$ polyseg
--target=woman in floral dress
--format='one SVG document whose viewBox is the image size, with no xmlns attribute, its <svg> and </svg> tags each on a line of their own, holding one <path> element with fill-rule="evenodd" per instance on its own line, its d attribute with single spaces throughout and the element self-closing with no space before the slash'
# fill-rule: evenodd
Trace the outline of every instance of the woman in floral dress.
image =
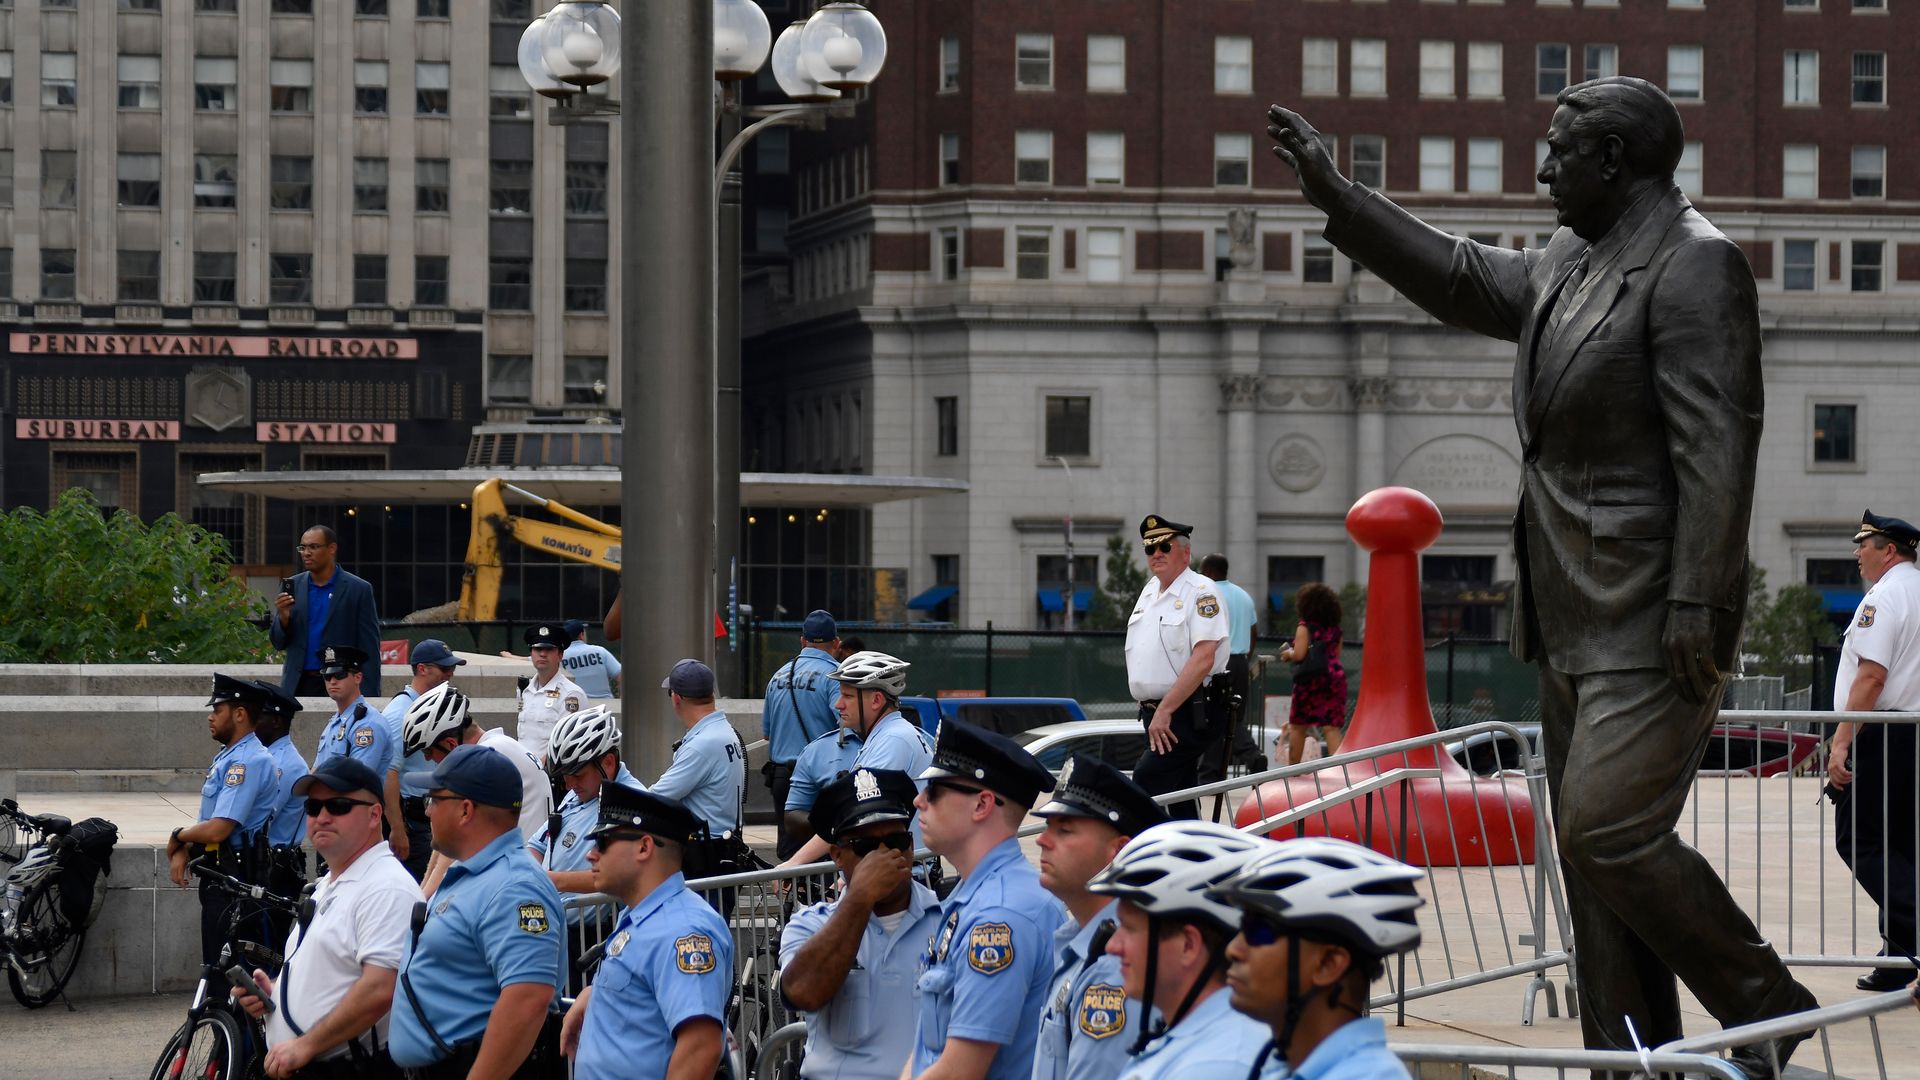
<svg viewBox="0 0 1920 1080">
<path fill-rule="evenodd" d="M 1338 753 L 1346 719 L 1348 692 L 1346 673 L 1340 659 L 1342 636 L 1342 610 L 1336 593 L 1322 582 L 1303 585 L 1296 594 L 1295 607 L 1300 619 L 1294 639 L 1280 648 L 1280 660 L 1297 664 L 1306 660 L 1312 645 L 1323 643 L 1327 659 L 1326 670 L 1317 674 L 1296 676 L 1292 690 L 1288 735 L 1288 765 L 1300 762 L 1309 728 L 1321 729 L 1328 754 Z"/>
</svg>

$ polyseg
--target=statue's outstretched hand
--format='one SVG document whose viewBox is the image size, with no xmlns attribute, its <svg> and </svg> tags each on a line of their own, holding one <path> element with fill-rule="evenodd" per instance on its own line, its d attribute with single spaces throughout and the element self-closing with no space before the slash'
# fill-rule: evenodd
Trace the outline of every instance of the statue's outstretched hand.
<svg viewBox="0 0 1920 1080">
<path fill-rule="evenodd" d="M 1296 172 L 1303 193 L 1316 205 L 1325 208 L 1348 187 L 1348 180 L 1342 175 L 1319 132 L 1300 115 L 1279 105 L 1271 105 L 1268 112 L 1268 134 L 1274 140 L 1273 153 Z"/>
</svg>

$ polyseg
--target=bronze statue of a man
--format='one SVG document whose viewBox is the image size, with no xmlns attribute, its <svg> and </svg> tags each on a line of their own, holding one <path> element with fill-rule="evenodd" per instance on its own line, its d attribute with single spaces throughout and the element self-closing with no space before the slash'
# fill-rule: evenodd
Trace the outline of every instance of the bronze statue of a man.
<svg viewBox="0 0 1920 1080">
<path fill-rule="evenodd" d="M 1627 1018 L 1647 1047 L 1682 1036 L 1676 974 L 1723 1025 L 1741 1024 L 1815 1006 L 1708 863 L 1674 831 L 1714 723 L 1726 672 L 1732 666 L 1746 595 L 1746 543 L 1762 420 L 1760 341 L 1755 280 L 1740 250 L 1692 208 L 1672 180 L 1684 146 L 1680 114 L 1659 87 L 1634 78 L 1607 78 L 1571 86 L 1559 94 L 1537 180 L 1548 187 L 1560 227 L 1543 250 L 1512 251 L 1446 235 L 1339 172 L 1315 130 L 1300 115 L 1276 105 L 1268 112 L 1277 155 L 1295 169 L 1306 198 L 1329 215 L 1325 238 L 1444 323 L 1519 343 L 1512 400 L 1525 462 L 1514 536 L 1518 569 L 1511 633 L 1514 655 L 1539 665 L 1548 779 L 1575 933 L 1585 1042 L 1594 1049 L 1632 1049 Z M 1753 1075 L 1770 1077 L 1799 1039 L 1745 1048 L 1735 1059 Z"/>
</svg>

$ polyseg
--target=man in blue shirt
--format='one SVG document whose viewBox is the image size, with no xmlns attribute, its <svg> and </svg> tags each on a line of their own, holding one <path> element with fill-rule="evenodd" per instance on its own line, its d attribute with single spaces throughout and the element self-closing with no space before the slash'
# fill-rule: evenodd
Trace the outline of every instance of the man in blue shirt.
<svg viewBox="0 0 1920 1080">
<path fill-rule="evenodd" d="M 671 765 L 650 788 L 654 794 L 684 803 L 706 826 L 707 836 L 687 850 L 684 868 L 690 880 L 730 871 L 729 863 L 738 863 L 743 844 L 741 820 L 746 791 L 745 753 L 741 740 L 723 712 L 715 707 L 715 678 L 710 668 L 696 659 L 679 660 L 661 685 L 670 693 L 673 710 L 688 732 L 676 747 Z"/>
<path fill-rule="evenodd" d="M 263 698 L 258 689 L 247 682 L 222 674 L 215 674 L 209 701 L 209 734 L 223 746 L 207 771 L 196 823 L 172 830 L 167 846 L 170 880 L 183 888 L 193 880 L 187 867 L 190 860 L 210 857 L 221 871 L 262 886 L 268 883 L 267 867 L 257 853 L 264 848 L 268 821 L 274 809 L 276 762 L 253 731 Z M 202 962 L 213 963 L 224 945 L 229 897 L 200 882 Z M 252 940 L 266 941 L 270 930 L 263 922 L 239 931 Z"/>
<path fill-rule="evenodd" d="M 530 1058 L 561 983 L 565 964 L 564 935 L 555 923 L 563 905 L 549 878 L 526 856 L 518 822 L 523 786 L 519 772 L 497 750 L 467 744 L 447 755 L 421 782 L 427 786 L 434 847 L 455 860 L 426 906 L 424 926 L 416 913 L 416 929 L 402 964 L 391 1015 L 390 1050 L 394 1063 L 429 1080 L 509 1076 Z"/>
<path fill-rule="evenodd" d="M 956 719 L 942 723 L 933 764 L 919 777 L 927 783 L 915 802 L 926 845 L 952 863 L 963 879 L 941 906 L 939 924 L 918 983 L 921 999 L 912 1069 L 914 1076 L 969 1080 L 1029 1080 L 1033 1070 L 1039 1027 L 1053 973 L 1053 938 L 1066 913 L 1043 888 L 1015 838 L 1028 809 L 1055 786 L 1054 776 L 1011 739 Z"/>
<path fill-rule="evenodd" d="M 572 619 L 562 625 L 563 634 L 571 640 L 562 655 L 561 665 L 564 672 L 590 699 L 609 699 L 618 696 L 615 681 L 621 675 L 621 664 L 613 652 L 602 646 L 589 643 L 586 639 L 588 625 L 584 620 Z"/>
<path fill-rule="evenodd" d="M 430 764 L 421 753 L 405 753 L 404 722 L 408 710 L 420 695 L 451 680 L 456 668 L 466 664 L 442 640 L 429 638 L 414 645 L 410 654 L 412 678 L 381 712 L 387 724 L 393 756 L 385 775 L 384 803 L 391 831 L 388 840 L 392 852 L 418 881 L 425 875 L 430 853 L 430 829 L 426 815 L 424 789 L 406 778 L 411 774 L 430 770 Z"/>
<path fill-rule="evenodd" d="M 1383 974 L 1386 958 L 1418 947 L 1421 935 L 1414 913 L 1423 902 L 1417 891 L 1423 872 L 1356 844 L 1329 838 L 1305 838 L 1278 843 L 1205 894 L 1240 911 L 1239 932 L 1227 948 L 1227 982 L 1233 1008 L 1271 1028 L 1261 1076 L 1299 1080 L 1371 1080 L 1409 1075 L 1387 1046 L 1383 1023 L 1364 1014 L 1371 984 Z"/>
<path fill-rule="evenodd" d="M 380 631 L 374 596 L 369 583 L 337 566 L 337 536 L 332 528 L 319 524 L 304 531 L 297 548 L 305 569 L 286 581 L 289 588 L 275 596 L 270 613 L 269 634 L 272 647 L 286 651 L 280 687 L 289 694 L 315 697 L 325 690 L 319 673 L 323 645 L 344 641 L 371 657 L 379 655 Z M 377 696 L 380 690 L 380 672 L 377 663 L 367 675 L 366 692 Z"/>
<path fill-rule="evenodd" d="M 895 1080 L 913 1052 L 922 948 L 938 927 L 939 902 L 932 890 L 912 879 L 910 822 L 917 788 L 912 778 L 899 771 L 858 769 L 824 787 L 812 818 L 831 843 L 831 857 L 848 883 L 838 900 L 796 910 L 782 933 L 780 945 L 780 991 L 788 1006 L 804 1011 L 808 1032 L 804 1055 L 805 1075 L 836 1080 Z"/>
<path fill-rule="evenodd" d="M 616 783 L 603 786 L 590 859 L 601 888 L 628 906 L 615 927 L 593 981 L 569 1009 L 562 1028 L 561 1051 L 574 1059 L 574 1076 L 580 1080 L 664 1080 L 666 1076 L 706 1078 L 715 1075 L 725 1047 L 724 1015 L 734 984 L 731 936 L 726 921 L 687 887 L 681 864 L 684 850 L 705 828 L 699 818 L 680 802 Z"/>
<path fill-rule="evenodd" d="M 1228 579 L 1228 560 L 1224 554 L 1214 553 L 1202 558 L 1199 572 L 1216 583 L 1229 620 L 1229 637 L 1224 646 L 1230 651 L 1225 671 L 1208 682 L 1207 704 L 1213 735 L 1202 758 L 1199 774 L 1202 783 L 1224 779 L 1228 761 L 1246 764 L 1252 772 L 1266 768 L 1262 750 L 1255 746 L 1248 729 L 1247 719 L 1258 707 L 1253 697 L 1250 676 L 1253 650 L 1257 640 L 1257 615 L 1253 599 L 1247 591 Z"/>
<path fill-rule="evenodd" d="M 372 712 L 361 692 L 363 677 L 362 669 L 369 657 L 358 648 L 344 645 L 328 645 L 322 650 L 321 671 L 329 698 L 338 710 L 321 732 L 314 761 L 336 756 L 350 757 L 383 776 L 392 761 L 393 746 L 391 733 L 384 717 Z"/>
<path fill-rule="evenodd" d="M 846 726 L 837 728 L 811 742 L 796 761 L 783 810 L 783 824 L 787 834 L 796 838 L 796 845 L 812 838 L 817 831 L 811 815 L 819 793 L 828 784 L 850 771 L 863 742 L 856 732 Z"/>
<path fill-rule="evenodd" d="M 836 622 L 828 612 L 817 609 L 806 616 L 801 629 L 801 652 L 776 671 L 766 686 L 763 704 L 763 732 L 768 741 L 768 761 L 761 771 L 777 807 L 786 807 L 795 763 L 808 744 L 839 725 L 835 706 L 840 694 L 840 684 L 830 678 L 839 665 L 835 652 L 838 639 Z M 804 837 L 792 837 L 783 826 L 777 850 L 781 859 L 792 853 Z"/>
</svg>

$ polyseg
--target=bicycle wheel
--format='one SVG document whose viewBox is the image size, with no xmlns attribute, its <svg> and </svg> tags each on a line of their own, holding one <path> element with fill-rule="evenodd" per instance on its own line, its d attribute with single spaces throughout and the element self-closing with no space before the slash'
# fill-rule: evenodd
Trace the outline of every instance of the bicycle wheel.
<svg viewBox="0 0 1920 1080">
<path fill-rule="evenodd" d="M 220 1008 L 212 1008 L 196 1020 L 190 1020 L 176 1031 L 156 1063 L 150 1080 L 243 1080 L 248 1074 L 249 1055 L 239 1024 L 231 1014 Z"/>
<path fill-rule="evenodd" d="M 28 1009 L 46 1005 L 58 996 L 76 969 L 85 936 L 85 929 L 72 930 L 60 912 L 60 894 L 57 880 L 50 880 L 23 899 L 9 948 L 13 956 L 7 971 L 9 987 L 16 999 Z"/>
<path fill-rule="evenodd" d="M 0 877 L 24 858 L 26 851 L 26 838 L 16 821 L 11 816 L 0 816 Z"/>
</svg>

